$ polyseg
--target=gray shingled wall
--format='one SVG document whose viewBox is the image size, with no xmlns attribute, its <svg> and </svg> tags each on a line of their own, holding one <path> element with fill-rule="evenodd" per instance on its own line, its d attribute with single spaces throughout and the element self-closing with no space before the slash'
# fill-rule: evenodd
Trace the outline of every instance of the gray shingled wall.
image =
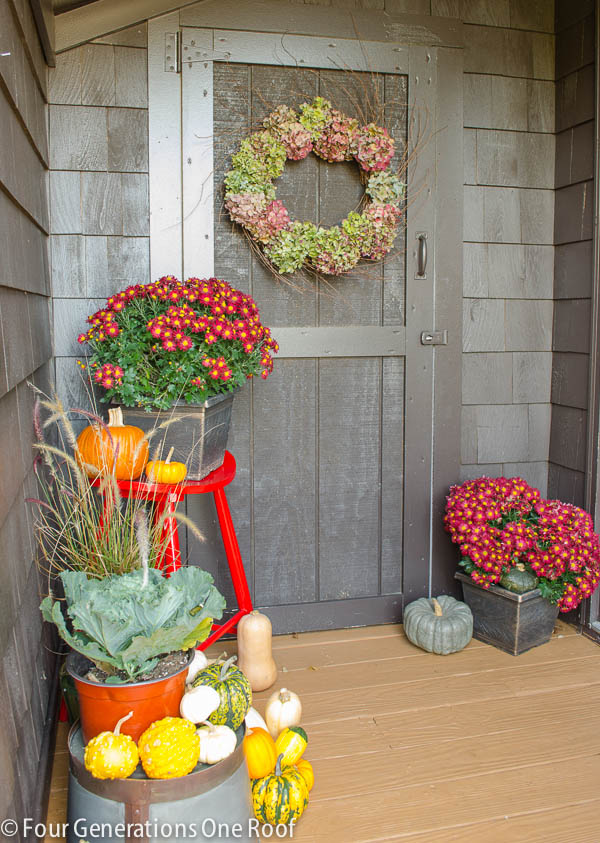
<svg viewBox="0 0 600 843">
<path fill-rule="evenodd" d="M 433 0 L 433 12 L 439 14 L 461 7 L 465 24 L 464 143 L 465 216 L 464 221 L 464 268 L 462 476 L 468 478 L 482 474 L 521 475 L 545 492 L 550 424 L 550 392 L 553 297 L 554 74 L 553 2 L 449 3 Z"/>
<path fill-rule="evenodd" d="M 141 25 L 58 55 L 56 68 L 49 71 L 49 111 L 52 280 L 53 284 L 56 367 L 57 385 L 67 406 L 80 406 L 85 400 L 84 388 L 76 363 L 79 348 L 75 338 L 85 327 L 85 317 L 111 293 L 129 284 L 149 281 L 148 130 L 147 93 L 147 26 Z"/>
<path fill-rule="evenodd" d="M 47 391 L 52 380 L 50 315 L 49 306 L 50 284 L 47 250 L 48 219 L 47 180 L 48 152 L 46 126 L 47 73 L 29 4 L 23 0 L 0 0 L 0 291 L 0 470 L 0 677 L 0 818 L 30 816 L 41 820 L 55 701 L 55 643 L 50 628 L 43 629 L 39 607 L 42 585 L 35 565 L 32 538 L 32 512 L 24 500 L 37 492 L 32 465 L 32 417 L 33 395 L 27 380 Z"/>
<path fill-rule="evenodd" d="M 584 501 L 588 392 L 588 371 L 590 340 L 590 301 L 593 269 L 592 264 L 594 145 L 594 3 L 589 0 L 558 0 L 556 20 L 556 95 L 557 135 L 555 217 L 555 297 L 552 384 L 552 417 L 550 447 L 549 491 L 552 496 L 582 505 Z"/>
</svg>

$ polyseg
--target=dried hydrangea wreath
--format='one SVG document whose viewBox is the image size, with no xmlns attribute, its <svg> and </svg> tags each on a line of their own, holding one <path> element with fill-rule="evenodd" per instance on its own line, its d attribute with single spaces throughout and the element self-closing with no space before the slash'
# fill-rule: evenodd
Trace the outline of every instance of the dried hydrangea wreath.
<svg viewBox="0 0 600 843">
<path fill-rule="evenodd" d="M 242 226 L 277 272 L 282 275 L 296 271 L 303 267 L 324 275 L 340 275 L 354 268 L 361 259 L 380 261 L 392 248 L 402 213 L 400 206 L 405 186 L 390 167 L 394 152 L 394 141 L 385 128 L 372 123 L 364 126 L 337 110 L 325 98 L 317 97 L 311 103 L 302 103 L 298 112 L 285 105 L 277 107 L 263 122 L 264 129 L 244 139 L 232 160 L 233 168 L 225 176 L 225 204 L 232 220 Z M 357 160 L 365 181 L 366 205 L 361 212 L 351 211 L 341 224 L 328 228 L 319 228 L 311 222 L 292 221 L 283 203 L 275 198 L 274 179 L 281 175 L 287 160 L 301 160 L 311 152 L 329 162 Z"/>
</svg>

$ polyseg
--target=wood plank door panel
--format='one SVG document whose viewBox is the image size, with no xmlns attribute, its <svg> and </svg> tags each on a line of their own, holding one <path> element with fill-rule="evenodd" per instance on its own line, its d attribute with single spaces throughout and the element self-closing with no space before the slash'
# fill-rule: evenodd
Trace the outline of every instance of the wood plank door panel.
<svg viewBox="0 0 600 843">
<path fill-rule="evenodd" d="M 320 93 L 341 110 L 365 122 L 385 123 L 395 138 L 399 156 L 410 143 L 411 107 L 426 108 L 427 87 L 414 85 L 404 49 L 402 65 L 364 68 L 364 51 L 356 44 L 357 68 L 333 69 L 323 50 L 326 39 L 311 38 L 311 67 L 299 67 L 293 57 L 272 64 L 263 46 L 251 51 L 256 34 L 236 35 L 243 48 L 237 56 L 229 43 L 227 61 L 221 58 L 215 33 L 205 30 L 183 30 L 184 51 L 195 42 L 203 44 L 207 61 L 184 61 L 182 81 L 183 149 L 184 266 L 189 268 L 191 256 L 204 256 L 203 264 L 188 272 L 220 276 L 255 296 L 263 320 L 283 346 L 269 381 L 251 381 L 235 400 L 230 445 L 239 469 L 228 496 L 255 605 L 266 608 L 278 632 L 375 623 L 399 619 L 406 581 L 413 597 L 427 591 L 428 561 L 430 557 L 433 363 L 432 350 L 419 346 L 419 331 L 433 326 L 433 283 L 407 279 L 407 263 L 413 269 L 415 225 L 433 230 L 431 190 L 418 219 L 411 223 L 411 194 L 407 198 L 407 221 L 396 242 L 396 253 L 383 263 L 359 267 L 345 277 L 316 281 L 299 276 L 292 280 L 300 290 L 277 281 L 251 250 L 243 233 L 232 224 L 223 208 L 223 179 L 239 143 L 278 104 L 296 106 Z M 358 206 L 363 192 L 356 163 L 329 164 L 313 155 L 301 162 L 289 162 L 277 185 L 277 197 L 284 201 L 292 217 L 328 226 L 337 223 Z M 204 545 L 188 539 L 190 560 L 214 572 L 218 586 L 230 601 L 234 599 L 210 501 L 189 499 L 188 511 L 208 537 Z M 193 169 L 195 155 L 186 151 L 186 138 L 197 144 L 207 99 L 212 105 L 212 192 L 195 177 L 186 178 L 186 163 Z M 205 160 L 197 171 L 209 171 Z"/>
</svg>

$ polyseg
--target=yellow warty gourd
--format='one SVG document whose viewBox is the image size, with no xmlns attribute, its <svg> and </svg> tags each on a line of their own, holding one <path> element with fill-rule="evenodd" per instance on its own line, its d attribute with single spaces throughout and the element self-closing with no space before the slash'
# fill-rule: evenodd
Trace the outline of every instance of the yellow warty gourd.
<svg viewBox="0 0 600 843">
<path fill-rule="evenodd" d="M 148 778 L 163 779 L 185 776 L 193 770 L 198 761 L 200 749 L 200 741 L 196 731 L 196 725 L 187 720 L 176 717 L 166 717 L 153 723 L 142 735 L 138 743 L 139 753 L 143 768 Z"/>
<path fill-rule="evenodd" d="M 85 767 L 95 778 L 106 779 L 127 778 L 132 774 L 137 766 L 139 759 L 137 746 L 131 737 L 120 733 L 121 724 L 133 716 L 133 712 L 130 713 L 118 721 L 113 732 L 107 731 L 102 732 L 90 740 L 85 749 L 84 758 Z"/>
</svg>

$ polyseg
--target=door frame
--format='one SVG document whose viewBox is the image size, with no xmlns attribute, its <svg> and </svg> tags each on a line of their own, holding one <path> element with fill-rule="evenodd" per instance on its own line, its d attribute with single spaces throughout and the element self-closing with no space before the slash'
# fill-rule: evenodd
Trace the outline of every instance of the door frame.
<svg viewBox="0 0 600 843">
<path fill-rule="evenodd" d="M 335 61 L 355 70 L 370 70 L 368 55 L 377 54 L 377 71 L 408 74 L 409 86 L 419 86 L 419 103 L 424 103 L 437 128 L 418 156 L 413 180 L 427 173 L 417 215 L 407 212 L 406 330 L 388 335 L 396 353 L 406 358 L 406 407 L 417 396 L 432 424 L 406 412 L 405 488 L 412 477 L 428 473 L 432 499 L 429 508 L 414 496 L 404 496 L 404 525 L 403 604 L 421 596 L 456 591 L 453 578 L 456 560 L 441 521 L 448 487 L 459 480 L 460 444 L 462 321 L 462 49 L 439 46 L 439 24 L 431 46 L 390 40 L 385 26 L 379 41 L 309 33 L 312 7 L 289 6 L 297 23 L 299 9 L 304 22 L 285 32 L 254 32 L 240 31 L 241 21 L 232 29 L 224 9 L 220 27 L 203 28 L 198 23 L 182 32 L 181 59 L 192 58 L 185 76 L 191 86 L 183 97 L 182 73 L 165 71 L 165 46 L 185 21 L 183 11 L 149 21 L 149 89 L 151 264 L 152 278 L 176 270 L 183 276 L 202 264 L 207 275 L 213 268 L 212 156 L 207 154 L 207 143 L 212 151 L 212 60 L 270 64 L 293 64 L 288 53 L 305 58 L 299 66 L 337 68 L 327 55 L 335 51 Z M 281 345 L 280 357 L 310 356 L 335 342 L 335 329 L 311 328 L 301 347 L 282 329 L 272 328 Z M 426 279 L 416 278 L 416 237 L 421 231 L 428 231 L 429 257 Z M 448 330 L 449 345 L 437 347 L 421 345 L 420 333 L 433 330 Z M 431 284 L 427 308 L 420 308 L 418 320 L 407 315 L 417 309 L 418 284 Z M 202 134 L 190 129 L 191 122 L 182 117 L 181 102 L 190 106 L 202 126 Z M 398 601 L 389 596 L 389 621 L 398 617 Z M 314 50 L 315 38 L 327 43 L 328 50 Z M 277 3 L 279 13 L 289 4 Z"/>
</svg>

